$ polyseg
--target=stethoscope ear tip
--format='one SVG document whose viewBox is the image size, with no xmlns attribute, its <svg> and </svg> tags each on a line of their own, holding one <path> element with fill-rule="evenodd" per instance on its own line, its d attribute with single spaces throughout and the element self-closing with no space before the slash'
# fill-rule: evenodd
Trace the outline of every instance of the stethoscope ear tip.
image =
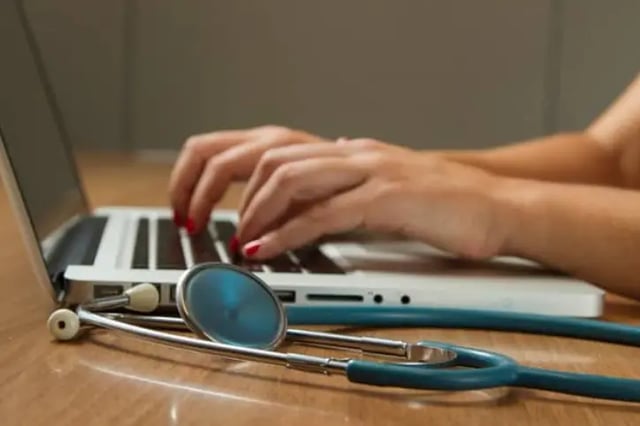
<svg viewBox="0 0 640 426">
<path fill-rule="evenodd" d="M 128 309 L 140 312 L 144 312 L 146 313 L 151 312 L 158 307 L 160 300 L 159 293 L 155 286 L 149 283 L 144 283 L 135 286 L 125 292 L 129 299 Z"/>
<path fill-rule="evenodd" d="M 56 340 L 63 341 L 73 340 L 78 334 L 80 329 L 80 321 L 78 315 L 74 312 L 68 309 L 58 309 L 50 315 L 47 321 L 47 325 L 50 333 Z"/>
</svg>

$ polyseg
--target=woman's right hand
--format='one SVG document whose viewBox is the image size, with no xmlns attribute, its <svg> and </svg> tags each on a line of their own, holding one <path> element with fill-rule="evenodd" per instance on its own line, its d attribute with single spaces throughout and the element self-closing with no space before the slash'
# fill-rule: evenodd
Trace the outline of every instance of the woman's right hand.
<svg viewBox="0 0 640 426">
<path fill-rule="evenodd" d="M 259 161 L 266 152 L 273 148 L 290 145 L 325 142 L 329 144 L 334 142 L 305 132 L 278 126 L 262 126 L 244 130 L 227 130 L 192 136 L 185 143 L 171 173 L 169 184 L 170 201 L 174 212 L 174 220 L 178 226 L 185 226 L 190 234 L 198 233 L 206 224 L 214 206 L 224 194 L 231 182 L 248 179 Z"/>
</svg>

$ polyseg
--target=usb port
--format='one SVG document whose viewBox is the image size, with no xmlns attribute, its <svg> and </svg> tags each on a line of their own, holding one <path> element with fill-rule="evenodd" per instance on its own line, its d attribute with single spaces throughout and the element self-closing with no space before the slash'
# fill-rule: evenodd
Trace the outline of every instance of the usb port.
<svg viewBox="0 0 640 426">
<path fill-rule="evenodd" d="M 123 290 L 123 286 L 117 285 L 94 285 L 94 298 L 101 298 L 115 296 L 122 294 Z"/>
<path fill-rule="evenodd" d="M 275 293 L 282 303 L 294 303 L 296 299 L 296 295 L 295 291 L 277 290 L 275 290 Z"/>
</svg>

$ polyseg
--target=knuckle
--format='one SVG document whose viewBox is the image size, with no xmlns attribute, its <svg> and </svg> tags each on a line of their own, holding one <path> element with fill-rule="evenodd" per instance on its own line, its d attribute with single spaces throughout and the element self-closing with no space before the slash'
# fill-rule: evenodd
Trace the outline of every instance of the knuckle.
<svg viewBox="0 0 640 426">
<path fill-rule="evenodd" d="M 282 126 L 272 125 L 267 125 L 255 129 L 254 137 L 260 139 L 268 141 L 271 146 L 276 147 L 302 143 L 306 143 L 312 141 L 317 140 L 317 138 L 310 134 L 301 130 L 291 128 Z"/>
<path fill-rule="evenodd" d="M 276 150 L 266 150 L 262 155 L 260 159 L 258 164 L 258 168 L 261 173 L 272 173 L 282 162 L 282 158 Z"/>
<path fill-rule="evenodd" d="M 204 168 L 204 173 L 207 177 L 211 178 L 213 176 L 217 174 L 222 173 L 227 169 L 228 165 L 228 161 L 221 157 L 212 157 L 208 159 Z"/>
<path fill-rule="evenodd" d="M 329 209 L 325 201 L 315 206 L 309 210 L 307 216 L 309 220 L 313 223 L 322 222 L 326 223 L 329 218 L 328 211 L 329 213 Z"/>
<path fill-rule="evenodd" d="M 333 223 L 342 216 L 341 209 L 330 199 L 321 201 L 309 210 L 309 217 L 312 221 L 317 222 L 322 222 L 327 225 L 329 225 Z"/>
<path fill-rule="evenodd" d="M 196 155 L 201 155 L 209 140 L 199 135 L 195 135 L 188 138 L 184 144 L 184 149 L 187 151 Z"/>
<path fill-rule="evenodd" d="M 255 131 L 264 132 L 276 131 L 283 128 L 283 126 L 272 124 L 265 124 L 254 128 Z"/>
<path fill-rule="evenodd" d="M 384 203 L 391 202 L 396 195 L 402 190 L 402 185 L 396 182 L 386 182 L 380 184 L 376 190 L 372 193 L 372 198 L 376 201 Z"/>
<path fill-rule="evenodd" d="M 345 230 L 356 226 L 362 226 L 362 218 L 360 212 L 349 211 L 337 209 L 333 206 L 322 206 L 313 212 L 309 219 L 309 225 L 318 230 L 320 235 L 323 234 L 330 234 L 334 232 Z"/>
<path fill-rule="evenodd" d="M 367 152 L 361 156 L 361 160 L 364 164 L 364 165 L 374 169 L 380 169 L 388 160 L 388 156 L 381 152 L 377 151 Z"/>
<path fill-rule="evenodd" d="M 295 183 L 298 180 L 300 172 L 299 168 L 289 164 L 286 164 L 276 169 L 273 176 L 278 187 L 289 187 Z"/>
<path fill-rule="evenodd" d="M 361 138 L 353 141 L 351 142 L 357 144 L 359 147 L 370 150 L 374 150 L 381 149 L 384 145 L 379 141 L 375 139 L 369 138 Z"/>
<path fill-rule="evenodd" d="M 260 134 L 268 136 L 272 138 L 281 138 L 289 136 L 295 132 L 290 128 L 278 125 L 269 124 L 269 125 L 260 126 L 254 130 Z"/>
<path fill-rule="evenodd" d="M 372 189 L 368 195 L 370 202 L 385 204 L 396 205 L 407 199 L 414 199 L 416 192 L 416 187 L 410 183 L 403 179 L 385 178 L 376 181 L 379 183 Z"/>
</svg>

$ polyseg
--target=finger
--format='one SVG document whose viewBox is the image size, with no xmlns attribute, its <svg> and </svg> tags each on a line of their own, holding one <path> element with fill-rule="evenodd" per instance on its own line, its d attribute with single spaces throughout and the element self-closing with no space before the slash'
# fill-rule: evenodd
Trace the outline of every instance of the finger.
<svg viewBox="0 0 640 426">
<path fill-rule="evenodd" d="M 314 158 L 286 164 L 279 168 L 258 191 L 241 218 L 238 228 L 238 238 L 240 242 L 246 242 L 266 232 L 276 224 L 282 221 L 283 217 L 294 203 L 302 201 L 308 202 L 317 202 L 337 193 L 347 191 L 366 180 L 367 171 L 351 158 Z"/>
<path fill-rule="evenodd" d="M 335 156 L 345 156 L 348 151 L 332 143 L 324 142 L 319 143 L 285 146 L 270 150 L 264 153 L 251 176 L 242 196 L 238 211 L 241 217 L 244 213 L 246 208 L 255 194 L 263 185 L 273 172 L 285 163 L 311 158 Z"/>
<path fill-rule="evenodd" d="M 210 216 L 215 204 L 221 196 L 220 195 L 229 184 L 232 178 L 231 174 L 223 163 L 211 159 L 207 164 L 195 189 L 191 198 L 186 223 L 187 231 L 192 235 L 200 232 L 206 225 L 209 221 Z"/>
<path fill-rule="evenodd" d="M 183 223 L 187 216 L 191 195 L 208 159 L 242 142 L 247 136 L 248 131 L 240 131 L 232 130 L 211 133 L 192 137 L 185 144 L 170 175 L 169 184 L 170 203 L 179 221 Z"/>
<path fill-rule="evenodd" d="M 246 177 L 254 167 L 261 155 L 272 146 L 291 142 L 287 139 L 266 137 L 241 144 L 227 150 L 215 157 L 210 158 L 197 184 L 189 203 L 187 223 L 189 224 L 188 229 L 190 233 L 198 233 L 207 222 L 214 206 L 224 194 L 232 180 Z"/>
<path fill-rule="evenodd" d="M 407 148 L 403 146 L 390 144 L 369 138 L 364 138 L 348 139 L 342 138 L 336 142 L 340 145 L 348 145 L 352 150 L 363 152 L 370 152 L 375 151 L 382 152 L 386 151 L 391 152 L 408 152 Z"/>
<path fill-rule="evenodd" d="M 269 259 L 286 251 L 295 249 L 310 243 L 325 235 L 350 231 L 359 227 L 363 224 L 368 196 L 368 186 L 364 185 L 338 195 L 315 205 L 303 213 L 290 219 L 281 226 L 269 232 L 260 238 L 243 245 L 243 252 L 246 257 L 254 259 Z"/>
</svg>

